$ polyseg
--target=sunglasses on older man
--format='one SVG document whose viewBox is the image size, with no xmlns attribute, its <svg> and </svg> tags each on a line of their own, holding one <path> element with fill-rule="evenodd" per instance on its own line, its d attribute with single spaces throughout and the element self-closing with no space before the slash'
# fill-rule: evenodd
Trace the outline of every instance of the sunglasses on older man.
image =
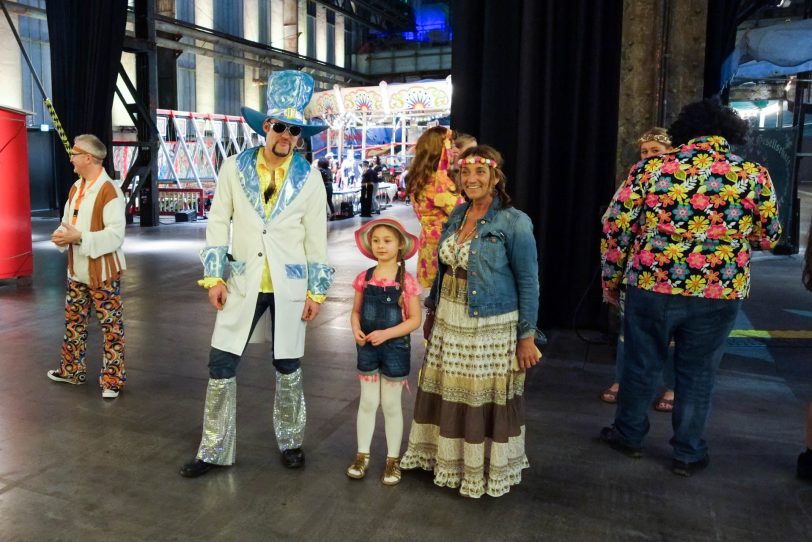
<svg viewBox="0 0 812 542">
<path fill-rule="evenodd" d="M 275 133 L 282 134 L 287 130 L 291 136 L 295 137 L 300 135 L 303 129 L 299 126 L 286 124 L 281 122 L 271 122 L 271 128 Z"/>
</svg>

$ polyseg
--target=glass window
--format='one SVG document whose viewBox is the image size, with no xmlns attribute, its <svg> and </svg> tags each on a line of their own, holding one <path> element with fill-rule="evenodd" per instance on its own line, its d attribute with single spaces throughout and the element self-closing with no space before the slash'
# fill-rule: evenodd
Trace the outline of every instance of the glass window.
<svg viewBox="0 0 812 542">
<path fill-rule="evenodd" d="M 239 115 L 241 106 L 243 102 L 244 80 L 244 65 L 221 59 L 215 59 L 215 113 L 233 115 Z M 215 30 L 237 36 L 243 36 L 243 0 L 214 0 L 213 5 L 214 10 L 213 25 Z M 214 51 L 234 55 L 241 55 L 239 49 L 232 49 L 225 46 L 215 45 Z"/>
<path fill-rule="evenodd" d="M 20 15 L 19 20 L 19 34 L 37 75 L 42 83 L 48 96 L 52 95 L 50 49 L 47 21 Z M 43 97 L 29 68 L 23 56 L 22 52 L 18 52 L 21 65 L 22 78 L 22 109 L 35 112 L 33 116 L 27 117 L 27 122 L 31 125 L 37 126 L 41 124 L 53 125 L 52 119 L 43 103 Z M 19 4 L 46 9 L 45 0 L 19 0 Z"/>
<path fill-rule="evenodd" d="M 195 0 L 176 0 L 175 7 L 175 18 L 179 20 L 191 23 L 195 22 Z"/>
<path fill-rule="evenodd" d="M 183 53 L 178 57 L 177 64 L 177 97 L 178 109 L 184 111 L 195 111 L 196 105 L 196 56 L 192 53 Z M 176 0 L 176 19 L 187 22 L 194 23 L 195 19 L 194 11 L 195 9 L 195 0 Z M 189 38 L 183 38 L 179 41 L 182 43 L 194 44 L 194 40 Z"/>
<path fill-rule="evenodd" d="M 335 64 L 336 61 L 335 56 L 335 23 L 331 24 L 328 17 L 328 22 L 326 26 L 326 54 L 327 52 L 326 62 L 330 64 Z M 332 13 L 329 10 L 328 13 Z"/>
<path fill-rule="evenodd" d="M 269 0 L 260 0 L 258 4 L 259 9 L 258 14 L 259 23 L 258 40 L 260 43 L 267 44 L 271 42 L 271 8 Z"/>
<path fill-rule="evenodd" d="M 316 54 L 316 30 L 315 17 L 307 14 L 307 19 L 306 23 L 307 29 L 307 47 L 306 56 L 313 58 L 315 58 Z"/>
</svg>

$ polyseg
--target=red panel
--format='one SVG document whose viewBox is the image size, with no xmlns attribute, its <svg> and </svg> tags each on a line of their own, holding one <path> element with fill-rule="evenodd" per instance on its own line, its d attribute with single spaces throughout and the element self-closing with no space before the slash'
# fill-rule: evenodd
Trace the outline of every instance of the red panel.
<svg viewBox="0 0 812 542">
<path fill-rule="evenodd" d="M 30 204 L 27 135 L 24 113 L 0 107 L 0 279 L 31 276 L 33 271 L 32 237 Z"/>
</svg>

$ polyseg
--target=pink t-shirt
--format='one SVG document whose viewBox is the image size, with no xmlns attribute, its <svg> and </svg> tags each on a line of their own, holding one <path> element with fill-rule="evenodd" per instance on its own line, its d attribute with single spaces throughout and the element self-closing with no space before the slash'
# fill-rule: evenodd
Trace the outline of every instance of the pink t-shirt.
<svg viewBox="0 0 812 542">
<path fill-rule="evenodd" d="M 402 310 L 404 322 L 408 317 L 408 302 L 410 298 L 420 293 L 421 289 L 415 278 L 410 273 L 405 272 L 402 286 L 404 295 Z M 398 282 L 396 280 L 382 279 L 378 279 L 373 276 L 370 281 L 365 281 L 366 270 L 357 275 L 353 282 L 353 288 L 357 291 L 363 293 L 364 287 L 368 284 L 384 287 L 397 286 Z"/>
</svg>

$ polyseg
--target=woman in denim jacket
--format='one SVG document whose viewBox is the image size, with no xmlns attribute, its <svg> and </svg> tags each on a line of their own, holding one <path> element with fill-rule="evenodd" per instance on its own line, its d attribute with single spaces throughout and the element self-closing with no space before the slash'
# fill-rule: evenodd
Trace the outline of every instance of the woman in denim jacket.
<svg viewBox="0 0 812 542">
<path fill-rule="evenodd" d="M 438 272 L 426 303 L 430 317 L 436 312 L 420 376 L 408 448 L 401 463 L 403 469 L 421 468 L 434 471 L 434 484 L 457 488 L 463 496 L 479 497 L 485 493 L 496 497 L 508 492 L 511 486 L 521 482 L 521 471 L 529 466 L 525 454 L 523 389 L 526 369 L 536 364 L 541 355 L 534 344 L 539 294 L 537 253 L 532 223 L 527 215 L 510 206 L 510 199 L 506 191 L 501 156 L 494 148 L 482 145 L 465 151 L 459 161 L 461 185 L 467 201 L 454 209 L 443 229 L 438 248 Z"/>
</svg>

